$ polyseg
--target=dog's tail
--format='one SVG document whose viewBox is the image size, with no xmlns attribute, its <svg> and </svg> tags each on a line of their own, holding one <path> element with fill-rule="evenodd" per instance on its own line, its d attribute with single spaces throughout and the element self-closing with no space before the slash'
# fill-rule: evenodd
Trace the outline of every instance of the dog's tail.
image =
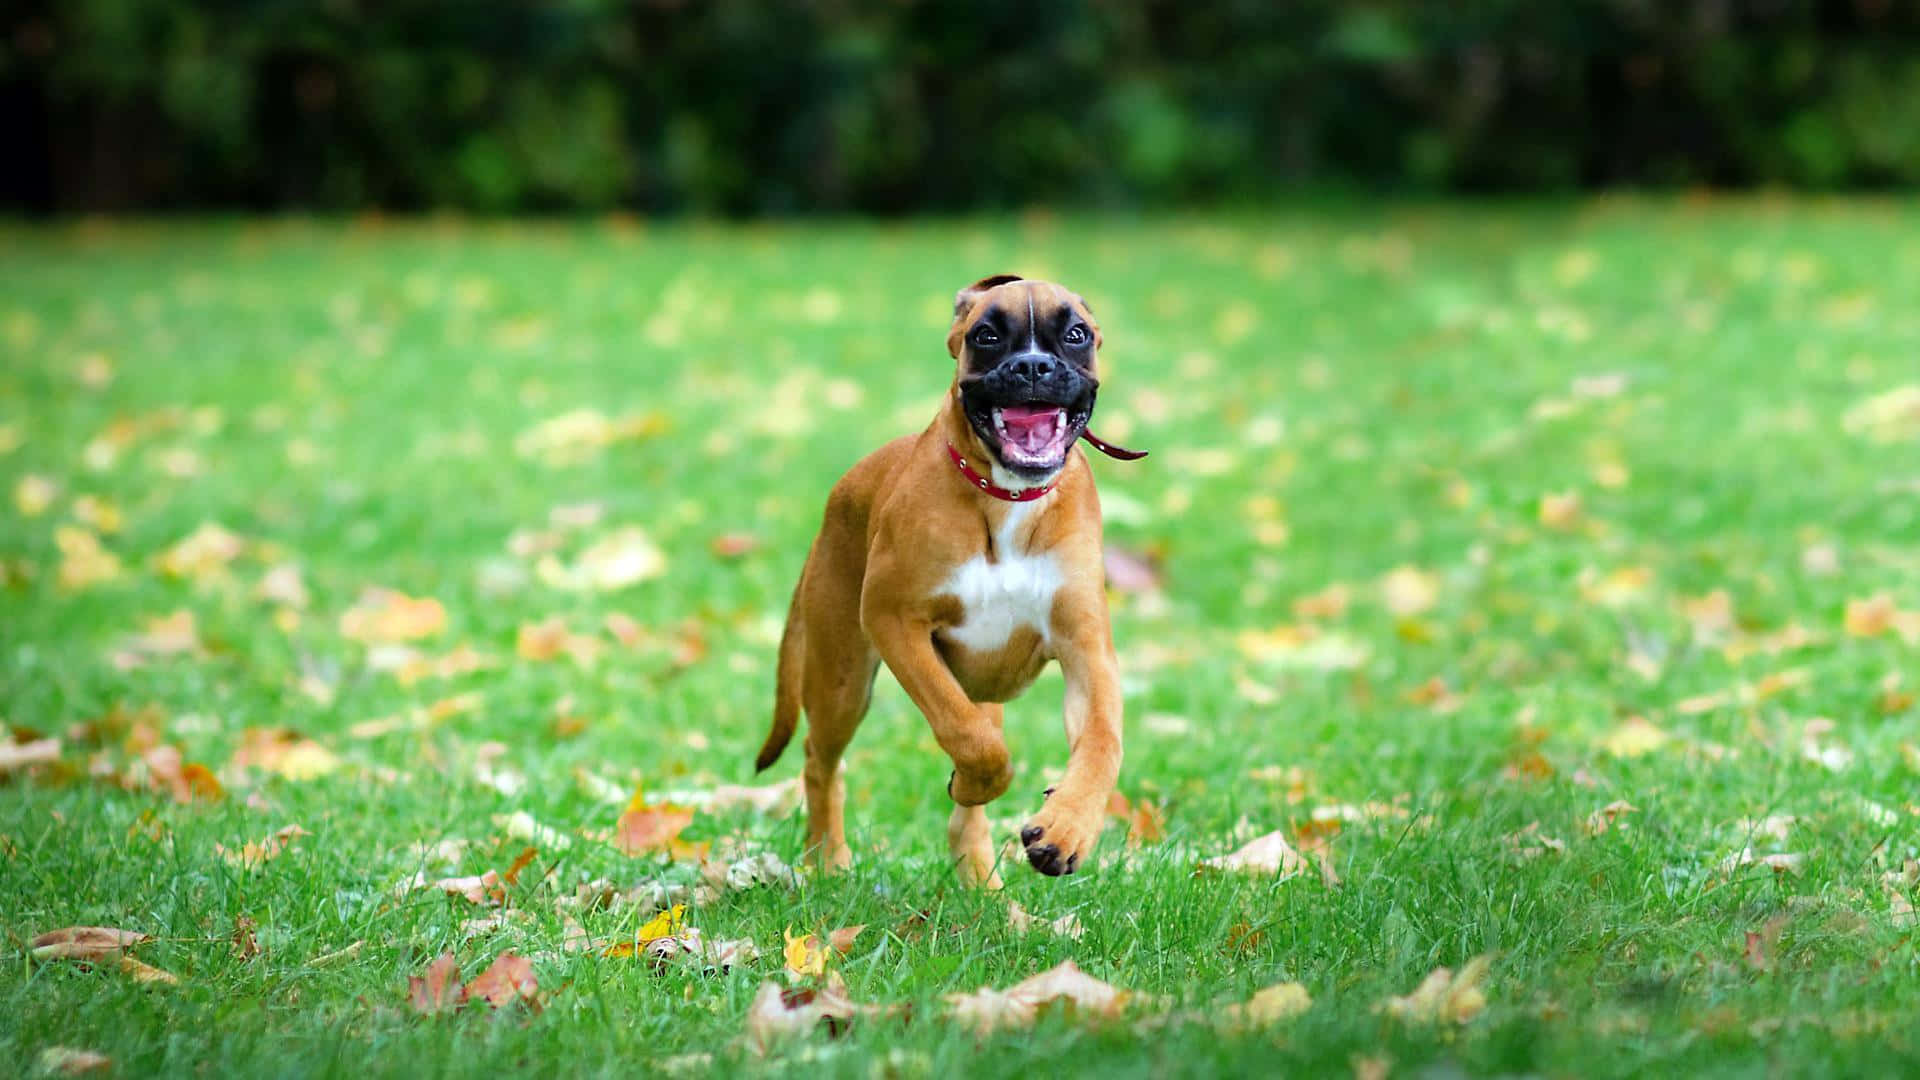
<svg viewBox="0 0 1920 1080">
<path fill-rule="evenodd" d="M 799 619 L 800 591 L 804 585 L 805 571 L 796 587 L 783 632 L 778 654 L 774 708 L 771 728 L 755 762 L 757 771 L 763 771 L 777 761 L 792 738 L 801 711 L 803 630 Z"/>
</svg>

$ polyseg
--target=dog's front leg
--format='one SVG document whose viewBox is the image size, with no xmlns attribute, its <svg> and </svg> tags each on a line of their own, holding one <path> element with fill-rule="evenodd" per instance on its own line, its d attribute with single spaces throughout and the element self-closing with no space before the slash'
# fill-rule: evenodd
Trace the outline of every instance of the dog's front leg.
<svg viewBox="0 0 1920 1080">
<path fill-rule="evenodd" d="M 1066 681 L 1065 724 L 1070 753 L 1064 777 L 1047 793 L 1045 805 L 1022 827 L 1020 836 L 1031 864 L 1043 874 L 1072 874 L 1092 851 L 1106 819 L 1108 801 L 1115 788 L 1122 757 L 1122 706 L 1118 672 L 1103 593 L 1096 589 L 1063 593 L 1057 597 L 1053 614 L 1056 655 Z"/>
<path fill-rule="evenodd" d="M 871 613 L 865 618 L 866 630 L 885 663 L 926 718 L 938 744 L 953 762 L 947 792 L 956 804 L 948 826 L 950 850 L 961 878 L 968 883 L 997 889 L 1001 883 L 993 870 L 993 851 L 983 805 L 1004 793 L 1011 780 L 1010 758 L 1002 732 L 1002 708 L 998 705 L 976 703 L 969 699 L 934 648 L 932 621 L 888 613 Z"/>
</svg>

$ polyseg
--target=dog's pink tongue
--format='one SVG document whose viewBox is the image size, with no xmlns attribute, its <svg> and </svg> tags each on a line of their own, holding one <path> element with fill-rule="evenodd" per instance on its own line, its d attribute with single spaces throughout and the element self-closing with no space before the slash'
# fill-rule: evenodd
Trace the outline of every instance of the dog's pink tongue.
<svg viewBox="0 0 1920 1080">
<path fill-rule="evenodd" d="M 1026 450 L 1036 452 L 1046 447 L 1052 442 L 1056 429 L 1056 422 L 1062 411 L 1059 407 L 1045 406 L 1007 406 L 1002 409 L 1000 414 L 1005 426 L 1007 437 Z"/>
</svg>

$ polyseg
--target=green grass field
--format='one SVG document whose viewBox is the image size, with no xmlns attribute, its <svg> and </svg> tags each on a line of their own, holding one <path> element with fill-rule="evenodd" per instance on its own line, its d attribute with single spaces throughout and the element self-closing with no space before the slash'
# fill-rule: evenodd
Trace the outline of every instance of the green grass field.
<svg viewBox="0 0 1920 1080">
<path fill-rule="evenodd" d="M 1920 217 L 1896 202 L 1604 200 L 1569 206 L 1305 207 L 1268 216 L 746 226 L 415 222 L 114 224 L 0 228 L 0 718 L 13 732 L 0 754 L 0 1062 L 32 1072 L 49 1046 L 100 1051 L 121 1075 L 623 1074 L 804 1065 L 836 1075 L 1886 1075 L 1920 1070 L 1920 706 Z M 1154 452 L 1138 464 L 1096 460 L 1110 547 L 1158 565 L 1112 597 L 1128 703 L 1123 793 L 1164 812 L 1164 831 L 1114 821 L 1090 870 L 1049 880 L 1010 860 L 1002 894 L 963 890 L 945 865 L 946 764 L 918 714 L 886 676 L 848 759 L 851 874 L 702 895 L 684 915 L 710 939 L 751 939 L 761 955 L 722 972 L 577 948 L 632 939 L 656 913 L 643 898 L 568 907 L 582 893 L 699 880 L 692 847 L 800 861 L 801 816 L 710 801 L 721 787 L 797 776 L 797 750 L 756 780 L 780 618 L 830 485 L 861 453 L 927 422 L 952 373 L 942 342 L 954 289 L 1004 269 L 1063 281 L 1087 295 L 1106 332 L 1099 433 Z M 748 1008 L 764 981 L 784 984 L 783 935 L 867 927 L 830 966 L 857 1002 L 912 1008 L 757 1049 L 746 1036 Z M 1010 985 L 1065 960 L 1137 995 L 1116 1018 L 1048 1007 L 1031 1028 L 981 1037 L 949 1015 L 945 995 Z M 503 951 L 531 957 L 540 1005 L 416 1015 L 407 985 L 447 950 L 470 980 Z M 1007 710 L 1017 780 L 990 813 L 1010 836 L 1066 756 L 1054 673 Z M 178 980 L 144 983 L 116 965 L 32 958 L 36 934 L 86 924 L 150 934 L 130 955 Z M 609 841 L 636 784 L 648 802 L 699 805 L 679 857 L 625 854 Z M 1299 874 L 1194 873 L 1198 863 L 1273 829 L 1326 855 Z M 1483 957 L 1485 1010 L 1401 1018 L 1382 1003 Z M 1223 1007 L 1290 980 L 1313 998 L 1297 1017 L 1233 1025 Z M 407 881 L 508 871 L 527 847 L 532 860 L 482 905 Z M 1085 928 L 1078 939 L 1009 925 L 1008 905 Z M 307 832 L 270 860 L 243 848 L 293 824 Z"/>
</svg>

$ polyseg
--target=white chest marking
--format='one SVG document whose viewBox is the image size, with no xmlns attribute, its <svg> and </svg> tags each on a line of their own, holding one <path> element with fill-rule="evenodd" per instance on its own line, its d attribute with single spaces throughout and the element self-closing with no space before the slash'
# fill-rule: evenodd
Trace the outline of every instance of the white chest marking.
<svg viewBox="0 0 1920 1080">
<path fill-rule="evenodd" d="M 1018 504 L 1011 509 L 995 538 L 995 560 L 990 562 L 984 554 L 975 556 L 955 569 L 939 591 L 956 597 L 965 609 L 963 623 L 947 629 L 944 636 L 974 651 L 991 651 L 1003 647 L 1018 627 L 1031 627 L 1047 642 L 1054 597 L 1061 583 L 1060 569 L 1051 554 L 1029 554 L 1017 548 L 1014 541 L 1019 529 L 1036 504 Z"/>
</svg>

